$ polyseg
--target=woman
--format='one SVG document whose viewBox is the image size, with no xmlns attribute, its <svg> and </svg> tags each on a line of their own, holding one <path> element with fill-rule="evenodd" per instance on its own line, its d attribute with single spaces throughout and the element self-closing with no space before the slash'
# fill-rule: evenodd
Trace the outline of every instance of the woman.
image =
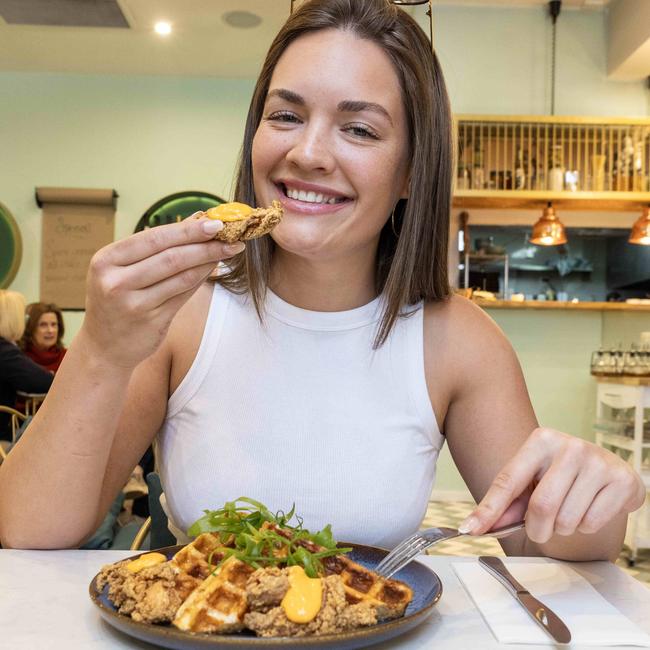
<svg viewBox="0 0 650 650">
<path fill-rule="evenodd" d="M 25 328 L 25 300 L 21 293 L 5 290 L 0 290 L 0 405 L 15 408 L 17 391 L 36 393 L 46 393 L 50 387 L 53 379 L 53 375 L 39 366 L 21 352 L 17 345 L 17 341 L 21 339 Z M 10 417 L 5 413 L 0 413 L 0 439 L 10 440 L 12 436 L 10 425 Z"/>
<path fill-rule="evenodd" d="M 26 309 L 27 319 L 24 333 L 19 346 L 27 356 L 40 366 L 53 373 L 57 371 L 66 352 L 66 349 L 63 344 L 64 328 L 63 316 L 61 310 L 53 304 L 39 302 L 28 305 Z"/>
<path fill-rule="evenodd" d="M 615 558 L 622 542 L 627 512 L 640 506 L 645 492 L 639 479 L 622 460 L 584 441 L 537 425 L 518 363 L 505 337 L 484 312 L 464 299 L 449 296 L 446 255 L 452 165 L 450 114 L 442 75 L 425 36 L 409 16 L 384 0 L 319 0 L 303 5 L 288 21 L 272 44 L 255 89 L 247 121 L 235 199 L 264 206 L 279 198 L 286 215 L 268 239 L 228 247 L 211 239 L 219 222 L 193 219 L 140 233 L 102 249 L 93 259 L 89 274 L 86 318 L 58 373 L 53 391 L 24 440 L 0 470 L 0 540 L 13 547 L 75 547 L 98 523 L 140 456 L 159 431 L 161 473 L 172 520 L 182 529 L 205 509 L 244 494 L 264 501 L 273 509 L 295 506 L 309 528 L 330 523 L 340 539 L 388 545 L 416 529 L 424 513 L 435 474 L 435 461 L 444 439 L 479 505 L 463 528 L 475 534 L 526 515 L 526 532 L 503 541 L 507 553 L 545 555 L 568 559 Z M 216 285 L 204 282 L 220 260 L 234 256 Z"/>
</svg>

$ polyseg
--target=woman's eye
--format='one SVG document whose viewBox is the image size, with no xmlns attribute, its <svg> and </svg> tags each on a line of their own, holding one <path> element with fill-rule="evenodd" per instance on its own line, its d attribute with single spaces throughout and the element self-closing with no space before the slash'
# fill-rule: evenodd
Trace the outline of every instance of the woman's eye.
<svg viewBox="0 0 650 650">
<path fill-rule="evenodd" d="M 269 121 L 285 122 L 292 123 L 297 123 L 300 121 L 297 115 L 289 111 L 276 111 L 267 116 L 265 119 Z"/>
<path fill-rule="evenodd" d="M 345 126 L 345 130 L 351 134 L 355 136 L 363 138 L 367 138 L 378 139 L 378 136 L 376 132 L 366 125 L 362 124 L 353 124 Z"/>
</svg>

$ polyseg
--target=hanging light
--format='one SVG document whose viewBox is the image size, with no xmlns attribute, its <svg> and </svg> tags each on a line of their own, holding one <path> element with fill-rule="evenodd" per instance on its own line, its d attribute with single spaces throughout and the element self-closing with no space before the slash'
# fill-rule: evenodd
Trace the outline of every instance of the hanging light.
<svg viewBox="0 0 650 650">
<path fill-rule="evenodd" d="M 648 206 L 646 206 L 643 213 L 635 222 L 632 227 L 629 239 L 629 243 L 643 245 L 650 245 L 650 210 Z"/>
<path fill-rule="evenodd" d="M 534 224 L 531 236 L 529 241 L 533 244 L 547 246 L 552 246 L 564 244 L 567 242 L 565 227 L 558 218 L 555 213 L 551 203 L 549 202 L 542 215 L 538 221 Z"/>
</svg>

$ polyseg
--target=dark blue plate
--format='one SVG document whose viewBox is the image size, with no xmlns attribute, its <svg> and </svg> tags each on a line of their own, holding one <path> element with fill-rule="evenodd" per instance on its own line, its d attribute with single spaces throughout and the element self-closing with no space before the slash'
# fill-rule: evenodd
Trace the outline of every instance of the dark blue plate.
<svg viewBox="0 0 650 650">
<path fill-rule="evenodd" d="M 224 635 L 187 633 L 168 625 L 159 625 L 135 622 L 130 617 L 119 614 L 107 597 L 108 585 L 100 593 L 96 587 L 97 575 L 91 582 L 89 590 L 92 601 L 98 607 L 100 615 L 112 626 L 130 636 L 167 648 L 178 650 L 190 650 L 210 648 L 223 649 L 259 649 L 283 647 L 314 649 L 346 650 L 363 647 L 393 638 L 410 630 L 424 621 L 433 613 L 433 608 L 442 595 L 442 585 L 438 576 L 426 566 L 417 562 L 412 562 L 393 577 L 408 584 L 414 592 L 414 596 L 403 617 L 369 627 L 359 628 L 349 632 L 308 637 L 284 637 L 262 638 L 250 633 Z M 376 566 L 387 553 L 385 549 L 341 542 L 341 546 L 353 547 L 348 556 L 353 560 L 371 569 Z M 182 546 L 174 546 L 158 550 L 170 559 Z M 140 554 L 128 559 L 137 558 Z"/>
</svg>

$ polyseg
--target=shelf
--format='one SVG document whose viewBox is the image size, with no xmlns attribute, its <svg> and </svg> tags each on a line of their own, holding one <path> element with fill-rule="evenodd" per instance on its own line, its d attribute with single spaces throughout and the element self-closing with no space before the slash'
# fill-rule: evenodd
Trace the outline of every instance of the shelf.
<svg viewBox="0 0 650 650">
<path fill-rule="evenodd" d="M 615 375 L 611 376 L 603 375 L 591 375 L 600 383 L 608 383 L 635 386 L 650 386 L 650 377 L 638 377 Z"/>
<path fill-rule="evenodd" d="M 594 426 L 594 431 L 600 434 L 603 443 L 618 448 L 624 449 L 631 452 L 634 451 L 634 440 L 629 437 L 617 434 L 603 432 Z M 643 447 L 650 447 L 650 444 L 644 444 Z"/>
<path fill-rule="evenodd" d="M 650 203 L 650 192 L 574 192 L 564 191 L 560 192 L 519 190 L 476 190 L 464 189 L 455 191 L 452 203 L 453 207 L 461 208 L 542 209 L 551 201 L 555 209 L 576 210 L 633 211 L 640 211 Z"/>
<path fill-rule="evenodd" d="M 575 303 L 571 302 L 549 301 L 528 301 L 492 300 L 472 299 L 473 302 L 483 308 L 498 309 L 533 310 L 566 310 L 591 311 L 650 312 L 650 305 L 640 305 L 623 303 L 603 302 L 581 302 Z"/>
<path fill-rule="evenodd" d="M 510 264 L 510 270 L 516 271 L 535 272 L 558 273 L 558 268 L 542 265 Z M 574 273 L 589 273 L 593 272 L 593 267 L 587 268 L 579 268 L 573 269 L 561 277 L 565 277 Z"/>
</svg>

